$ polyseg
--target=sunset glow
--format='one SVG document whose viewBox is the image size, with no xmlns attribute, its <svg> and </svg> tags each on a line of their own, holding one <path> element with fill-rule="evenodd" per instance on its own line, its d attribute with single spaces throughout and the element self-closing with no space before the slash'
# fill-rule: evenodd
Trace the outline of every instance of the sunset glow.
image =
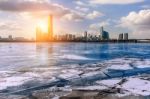
<svg viewBox="0 0 150 99">
<path fill-rule="evenodd" d="M 39 29 L 41 29 L 43 33 L 47 33 L 47 29 L 48 27 L 46 21 L 42 21 L 42 20 L 38 22 L 37 26 L 41 28 Z"/>
</svg>

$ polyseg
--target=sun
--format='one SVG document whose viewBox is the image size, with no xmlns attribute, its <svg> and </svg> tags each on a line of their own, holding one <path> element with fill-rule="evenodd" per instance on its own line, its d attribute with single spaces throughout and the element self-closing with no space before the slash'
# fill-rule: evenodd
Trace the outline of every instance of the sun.
<svg viewBox="0 0 150 99">
<path fill-rule="evenodd" d="M 44 21 L 39 21 L 38 23 L 38 27 L 40 27 L 43 33 L 47 33 L 47 29 L 48 27 L 46 22 Z"/>
</svg>

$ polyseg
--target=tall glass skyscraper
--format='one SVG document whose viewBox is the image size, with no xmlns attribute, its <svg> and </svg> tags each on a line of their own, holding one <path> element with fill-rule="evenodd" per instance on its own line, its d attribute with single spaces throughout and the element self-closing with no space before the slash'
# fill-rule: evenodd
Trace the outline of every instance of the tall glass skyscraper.
<svg viewBox="0 0 150 99">
<path fill-rule="evenodd" d="M 101 40 L 109 40 L 109 33 L 108 32 L 103 30 L 103 27 L 101 27 L 100 30 Z"/>
<path fill-rule="evenodd" d="M 48 36 L 50 41 L 53 40 L 53 16 L 51 14 L 48 18 Z"/>
</svg>

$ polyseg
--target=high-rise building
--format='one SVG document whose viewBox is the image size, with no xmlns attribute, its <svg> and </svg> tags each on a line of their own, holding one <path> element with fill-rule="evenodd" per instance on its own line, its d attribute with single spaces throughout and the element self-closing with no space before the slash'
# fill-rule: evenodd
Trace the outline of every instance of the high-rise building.
<svg viewBox="0 0 150 99">
<path fill-rule="evenodd" d="M 100 27 L 100 32 L 101 38 L 102 40 L 103 31 L 103 27 Z"/>
<path fill-rule="evenodd" d="M 37 27 L 36 30 L 36 41 L 42 41 L 42 32 L 40 27 Z"/>
<path fill-rule="evenodd" d="M 120 34 L 119 35 L 118 40 L 123 40 L 123 33 L 122 33 Z"/>
<path fill-rule="evenodd" d="M 128 40 L 128 33 L 124 33 L 124 40 Z"/>
<path fill-rule="evenodd" d="M 51 14 L 48 18 L 48 36 L 50 41 L 53 40 L 53 16 Z"/>
<path fill-rule="evenodd" d="M 8 38 L 9 40 L 13 40 L 13 39 L 12 35 L 9 35 Z"/>
<path fill-rule="evenodd" d="M 84 38 L 86 42 L 88 39 L 88 34 L 86 30 L 84 33 Z"/>
<path fill-rule="evenodd" d="M 109 33 L 108 32 L 103 30 L 103 27 L 101 27 L 100 30 L 101 39 L 104 40 L 109 40 Z"/>
</svg>

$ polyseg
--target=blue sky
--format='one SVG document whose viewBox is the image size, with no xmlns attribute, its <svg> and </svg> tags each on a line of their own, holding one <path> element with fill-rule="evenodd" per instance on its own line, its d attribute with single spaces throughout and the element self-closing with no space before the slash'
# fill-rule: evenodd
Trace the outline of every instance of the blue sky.
<svg viewBox="0 0 150 99">
<path fill-rule="evenodd" d="M 50 13 L 54 15 L 54 26 L 55 34 L 59 34 L 70 33 L 78 35 L 83 35 L 84 31 L 88 31 L 88 33 L 95 35 L 99 35 L 99 30 L 100 26 L 104 26 L 104 29 L 110 33 L 111 38 L 117 38 L 119 33 L 124 33 L 128 32 L 131 39 L 132 38 L 149 38 L 150 36 L 150 0 L 1 0 L 0 3 L 0 35 L 4 37 L 8 35 L 19 36 L 27 37 L 30 38 L 35 37 L 35 29 L 40 20 L 46 23 L 47 17 Z"/>
</svg>

